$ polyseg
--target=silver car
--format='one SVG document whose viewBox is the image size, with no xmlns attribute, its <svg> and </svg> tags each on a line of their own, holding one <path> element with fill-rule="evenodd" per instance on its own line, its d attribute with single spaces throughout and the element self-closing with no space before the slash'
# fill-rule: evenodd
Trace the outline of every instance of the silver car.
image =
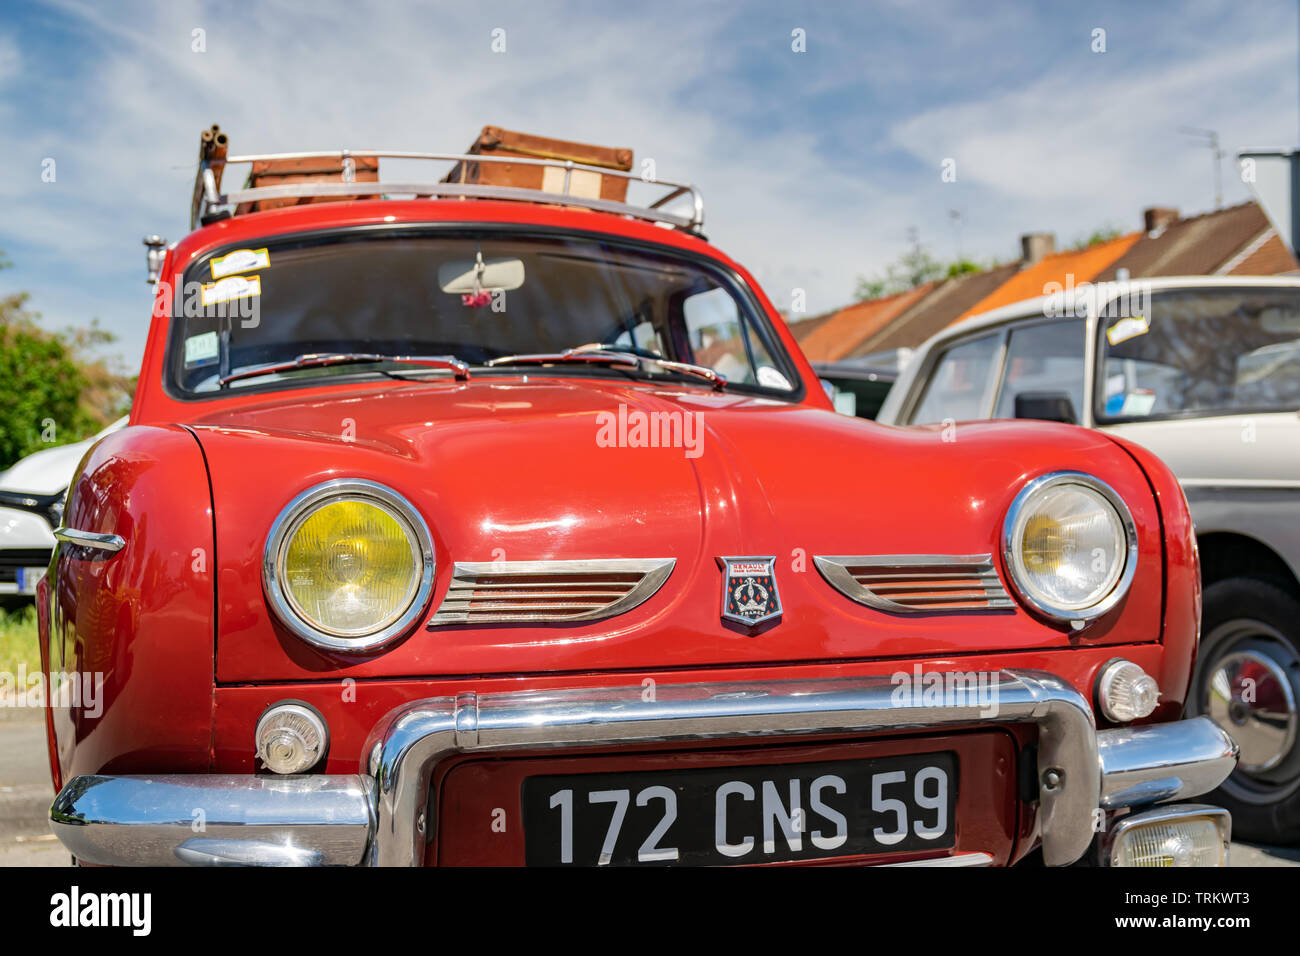
<svg viewBox="0 0 1300 956">
<path fill-rule="evenodd" d="M 1195 277 L 1084 285 L 973 317 L 938 333 L 919 349 L 885 400 L 877 421 L 896 425 L 944 423 L 956 432 L 962 419 L 1031 418 L 1069 422 L 1114 433 L 1148 448 L 1166 461 L 1180 479 L 1197 529 L 1204 598 L 1200 649 L 1187 710 L 1209 715 L 1234 737 L 1240 746 L 1240 765 L 1216 795 L 1232 812 L 1235 832 L 1246 838 L 1300 841 L 1300 745 L 1297 741 L 1297 700 L 1300 696 L 1300 279 Z"/>
</svg>

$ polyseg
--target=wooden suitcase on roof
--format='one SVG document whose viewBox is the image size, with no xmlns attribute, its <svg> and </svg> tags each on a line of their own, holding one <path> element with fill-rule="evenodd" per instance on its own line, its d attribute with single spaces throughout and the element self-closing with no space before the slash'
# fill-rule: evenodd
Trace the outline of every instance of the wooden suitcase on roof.
<svg viewBox="0 0 1300 956">
<path fill-rule="evenodd" d="M 357 155 L 344 158 L 310 158 L 265 160 L 252 162 L 247 184 L 248 188 L 273 186 L 304 182 L 378 182 L 379 163 L 377 157 Z M 300 204 L 350 200 L 360 197 L 346 195 L 323 197 L 295 197 L 261 200 L 255 203 L 241 205 L 237 210 L 239 214 Z"/>
<path fill-rule="evenodd" d="M 467 152 L 471 155 L 553 160 L 562 163 L 566 161 L 626 172 L 632 169 L 633 153 L 631 149 L 606 147 L 521 133 L 486 125 Z M 443 181 L 524 188 L 563 194 L 566 171 L 562 167 L 502 162 L 465 162 L 456 164 Z M 569 194 L 578 196 L 626 202 L 628 180 L 622 177 L 605 175 L 587 170 L 571 170 L 569 174 Z"/>
</svg>

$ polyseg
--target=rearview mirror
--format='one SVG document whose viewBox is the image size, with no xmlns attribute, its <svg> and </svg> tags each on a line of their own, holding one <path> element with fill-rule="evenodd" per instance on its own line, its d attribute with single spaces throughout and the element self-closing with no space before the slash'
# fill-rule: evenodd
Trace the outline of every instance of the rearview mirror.
<svg viewBox="0 0 1300 956">
<path fill-rule="evenodd" d="M 1016 419 L 1030 419 L 1059 422 L 1069 424 L 1077 424 L 1078 420 L 1070 396 L 1064 392 L 1024 392 L 1016 395 L 1014 411 Z"/>
<path fill-rule="evenodd" d="M 443 262 L 439 267 L 438 274 L 440 287 L 444 293 L 457 294 L 472 294 L 476 292 L 499 290 L 510 291 L 522 287 L 525 277 L 524 262 L 517 258 L 482 259 L 480 255 L 476 261 L 467 260 Z"/>
</svg>

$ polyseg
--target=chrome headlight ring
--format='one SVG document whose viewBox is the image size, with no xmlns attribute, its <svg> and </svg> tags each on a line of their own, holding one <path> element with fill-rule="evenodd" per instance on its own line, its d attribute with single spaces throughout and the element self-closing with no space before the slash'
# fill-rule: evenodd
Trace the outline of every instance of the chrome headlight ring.
<svg viewBox="0 0 1300 956">
<path fill-rule="evenodd" d="M 392 489 L 373 481 L 362 479 L 333 479 L 307 489 L 288 503 L 274 521 L 268 534 L 264 551 L 262 574 L 265 593 L 278 619 L 298 637 L 314 647 L 332 652 L 355 653 L 373 651 L 396 639 L 423 613 L 432 593 L 435 568 L 431 534 L 423 516 L 407 499 Z M 281 573 L 285 548 L 300 524 L 319 506 L 339 498 L 356 498 L 367 499 L 397 515 L 407 527 L 422 565 L 418 586 L 405 611 L 396 619 L 374 632 L 360 636 L 345 636 L 328 632 L 312 625 L 296 612 L 283 584 Z"/>
<path fill-rule="evenodd" d="M 1067 623 L 1077 628 L 1111 611 L 1127 593 L 1136 571 L 1138 552 L 1136 527 L 1129 508 L 1115 490 L 1098 478 L 1082 472 L 1064 471 L 1043 475 L 1027 483 L 1012 501 L 1004 520 L 1002 538 L 1004 565 L 1012 588 L 1020 600 L 1041 615 L 1055 621 Z M 1020 521 L 1027 505 L 1045 491 L 1061 485 L 1076 485 L 1098 494 L 1114 509 L 1124 535 L 1126 547 L 1122 550 L 1124 565 L 1110 590 L 1096 602 L 1083 608 L 1069 608 L 1055 605 L 1034 594 L 1017 573 Z"/>
</svg>

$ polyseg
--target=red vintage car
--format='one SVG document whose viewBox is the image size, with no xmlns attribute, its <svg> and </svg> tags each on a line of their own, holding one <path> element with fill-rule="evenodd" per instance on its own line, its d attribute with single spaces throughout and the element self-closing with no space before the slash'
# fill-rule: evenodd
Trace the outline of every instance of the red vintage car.
<svg viewBox="0 0 1300 956">
<path fill-rule="evenodd" d="M 1207 718 L 1180 720 L 1198 640 L 1199 571 L 1187 506 L 1173 474 L 1147 451 L 1112 436 L 1058 424 L 994 422 L 893 429 L 837 414 L 778 313 L 750 274 L 705 240 L 697 191 L 567 159 L 368 152 L 205 158 L 196 195 L 196 230 L 173 247 L 151 249 L 161 279 L 129 426 L 92 448 L 71 487 L 55 553 L 38 597 L 43 666 L 58 687 L 47 710 L 55 834 L 82 864 L 613 865 L 844 863 L 867 865 L 1223 865 L 1230 826 L 1225 811 L 1187 801 L 1216 787 L 1234 767 L 1234 743 Z M 542 189 L 462 176 L 394 184 L 347 175 L 355 156 L 542 168 Z M 215 172 L 235 163 L 324 163 L 337 173 L 223 192 Z M 592 184 L 612 177 L 661 190 L 657 201 L 614 200 Z"/>
</svg>

